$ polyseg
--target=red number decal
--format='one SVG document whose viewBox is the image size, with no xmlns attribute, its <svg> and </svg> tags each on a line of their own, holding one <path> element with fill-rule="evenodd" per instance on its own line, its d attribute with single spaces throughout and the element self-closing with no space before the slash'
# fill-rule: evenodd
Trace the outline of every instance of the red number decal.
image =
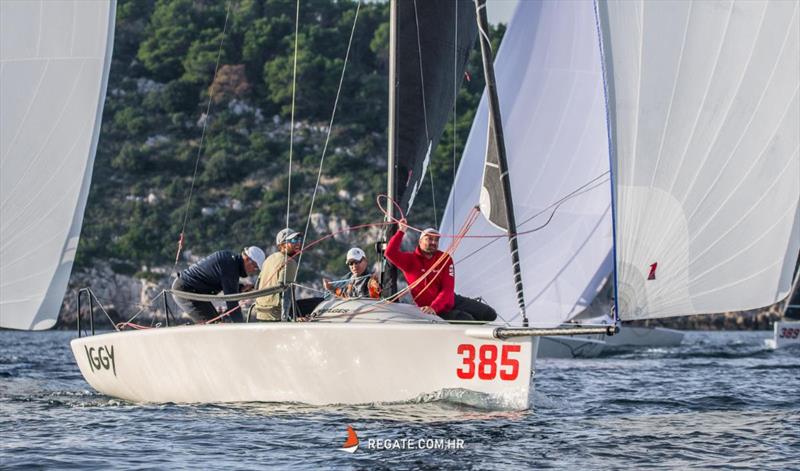
<svg viewBox="0 0 800 471">
<path fill-rule="evenodd" d="M 795 339 L 799 337 L 800 335 L 800 328 L 788 328 L 782 327 L 779 336 L 779 338 Z"/>
<path fill-rule="evenodd" d="M 457 369 L 457 376 L 462 379 L 470 379 L 474 377 L 475 373 L 475 346 L 471 344 L 461 344 L 458 346 L 457 353 L 461 355 L 467 354 L 462 363 L 466 366 L 465 370 L 461 368 Z"/>
<path fill-rule="evenodd" d="M 500 380 L 509 381 L 517 379 L 519 372 L 519 360 L 510 357 L 511 353 L 520 353 L 522 347 L 517 344 L 503 345 L 500 354 L 500 365 L 498 369 L 498 349 L 496 345 L 492 344 L 481 345 L 476 354 L 476 346 L 471 344 L 460 344 L 457 348 L 457 353 L 462 356 L 463 367 L 456 369 L 457 376 L 462 379 L 474 379 L 477 370 L 478 378 L 482 380 L 493 380 L 499 375 Z"/>
<path fill-rule="evenodd" d="M 494 379 L 497 373 L 497 358 L 498 354 L 496 345 L 488 344 L 480 346 L 480 361 L 478 367 L 478 375 L 480 379 L 486 380 L 490 380 Z"/>
<path fill-rule="evenodd" d="M 519 361 L 508 357 L 509 353 L 513 353 L 520 352 L 522 346 L 518 345 L 504 345 L 502 351 L 501 366 L 505 366 L 510 367 L 510 370 L 505 370 L 501 368 L 499 375 L 501 380 L 514 380 L 517 378 L 519 371 Z"/>
</svg>

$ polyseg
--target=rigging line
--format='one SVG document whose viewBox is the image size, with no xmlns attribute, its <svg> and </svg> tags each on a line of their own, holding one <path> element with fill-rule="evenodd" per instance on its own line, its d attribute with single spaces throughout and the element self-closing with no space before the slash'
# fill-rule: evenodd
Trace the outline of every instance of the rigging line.
<svg viewBox="0 0 800 471">
<path fill-rule="evenodd" d="M 457 167 L 456 163 L 457 155 L 457 110 L 458 88 L 458 24 L 458 1 L 454 1 L 455 17 L 456 18 L 454 32 L 453 79 L 453 142 L 452 167 L 451 214 L 451 227 L 455 229 L 455 209 L 457 184 L 456 177 L 456 173 Z M 455 271 L 455 263 L 454 268 Z"/>
<path fill-rule="evenodd" d="M 288 232 L 290 217 L 291 191 L 293 152 L 293 140 L 295 124 L 297 65 L 299 34 L 299 20 L 300 0 L 296 0 L 295 34 L 292 83 L 292 98 L 291 103 L 290 126 L 289 160 L 287 186 L 287 202 L 286 211 L 285 228 Z M 287 282 L 288 270 L 284 270 L 282 280 L 284 284 Z M 288 262 L 287 256 L 284 252 L 284 267 Z"/>
<path fill-rule="evenodd" d="M 425 88 L 423 66 L 423 58 L 421 50 L 420 30 L 417 9 L 417 0 L 414 0 L 413 4 L 414 6 L 414 14 L 416 29 L 416 35 L 418 50 L 419 68 L 420 76 L 421 94 L 423 110 L 423 114 L 426 136 L 426 141 L 429 145 L 431 140 L 430 139 L 425 92 Z"/>
<path fill-rule="evenodd" d="M 296 281 L 299 274 L 302 257 L 305 246 L 305 238 L 309 228 L 315 200 L 319 187 L 322 174 L 322 170 L 328 146 L 338 104 L 341 93 L 342 87 L 353 39 L 362 0 L 358 0 L 357 6 L 345 56 L 341 74 L 332 112 L 320 161 L 317 178 L 309 207 L 309 211 L 304 231 L 300 254 L 297 260 L 297 270 L 293 281 Z"/>
<path fill-rule="evenodd" d="M 174 272 L 180 257 L 184 242 L 184 234 L 188 219 L 197 174 L 205 136 L 209 119 L 209 115 L 214 94 L 210 92 L 206 108 L 200 140 L 197 153 L 190 187 L 187 199 L 175 260 L 171 271 Z M 228 23 L 232 1 L 233 0 L 229 0 L 226 9 L 226 15 L 220 40 L 216 59 L 212 85 L 215 81 L 218 73 L 222 50 Z"/>
<path fill-rule="evenodd" d="M 299 20 L 300 0 L 297 0 L 296 5 L 295 34 L 292 83 L 292 97 L 291 104 L 290 127 L 289 159 L 288 176 L 288 180 L 286 216 L 285 228 L 289 227 L 291 192 L 292 162 L 293 164 L 293 146 L 294 124 L 295 115 L 296 95 L 297 65 L 298 52 Z"/>
<path fill-rule="evenodd" d="M 608 172 L 605 173 L 591 180 L 561 199 L 533 215 L 518 225 L 520 227 L 552 208 L 552 212 L 546 221 L 539 226 L 529 230 L 518 232 L 513 236 L 524 235 L 538 231 L 549 225 L 559 207 L 568 200 L 592 190 L 607 182 L 601 181 L 591 186 L 590 185 Z M 491 236 L 493 239 L 457 261 L 454 263 L 460 263 L 471 257 L 489 246 L 498 240 L 500 240 L 507 235 L 503 234 L 498 236 Z M 479 239 L 482 236 L 471 236 Z"/>
<path fill-rule="evenodd" d="M 432 165 L 429 165 L 428 168 L 430 176 L 431 187 L 432 201 L 434 217 L 434 223 L 433 227 L 438 228 L 439 225 L 438 220 L 436 200 L 435 193 L 435 189 L 434 178 L 432 170 Z"/>
<path fill-rule="evenodd" d="M 491 41 L 489 37 L 488 32 L 483 29 L 481 24 L 478 21 L 478 30 L 480 35 L 484 37 L 488 46 L 490 52 L 493 52 L 493 47 L 492 49 Z M 486 3 L 480 5 L 476 3 L 476 13 L 480 14 L 480 10 L 486 8 Z"/>
<path fill-rule="evenodd" d="M 429 150 L 431 141 L 427 113 L 427 105 L 425 93 L 423 58 L 421 47 L 419 20 L 417 6 L 417 0 L 413 0 L 415 24 L 416 26 L 416 38 L 417 40 L 421 93 L 426 139 Z M 438 219 L 435 194 L 435 187 L 432 168 L 429 161 L 428 167 L 431 183 L 432 202 L 434 215 L 434 226 L 438 228 Z M 434 155 L 430 154 L 427 158 L 432 159 Z"/>
</svg>

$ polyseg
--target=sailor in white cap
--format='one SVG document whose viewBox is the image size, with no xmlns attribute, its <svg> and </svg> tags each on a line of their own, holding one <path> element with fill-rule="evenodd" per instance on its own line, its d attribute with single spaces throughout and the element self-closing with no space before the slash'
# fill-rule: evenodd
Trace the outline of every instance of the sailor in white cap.
<svg viewBox="0 0 800 471">
<path fill-rule="evenodd" d="M 380 294 L 380 285 L 377 274 L 368 270 L 369 266 L 368 260 L 365 253 L 361 248 L 353 247 L 346 253 L 346 263 L 350 270 L 350 275 L 341 280 L 333 282 L 323 278 L 323 284 L 325 289 L 341 297 L 367 297 L 378 298 Z"/>
<path fill-rule="evenodd" d="M 294 258 L 302 249 L 303 234 L 286 227 L 277 233 L 275 241 L 278 250 L 270 255 L 264 262 L 258 284 L 258 290 L 284 283 L 293 283 L 297 273 L 297 263 Z M 256 319 L 260 321 L 280 321 L 282 312 L 281 303 L 282 293 L 265 296 L 256 299 L 254 311 L 256 315 Z"/>
</svg>

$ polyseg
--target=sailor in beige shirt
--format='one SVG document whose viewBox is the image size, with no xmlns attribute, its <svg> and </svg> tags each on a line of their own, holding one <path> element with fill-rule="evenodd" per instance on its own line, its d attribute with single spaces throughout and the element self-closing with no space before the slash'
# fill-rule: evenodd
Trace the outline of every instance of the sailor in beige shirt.
<svg viewBox="0 0 800 471">
<path fill-rule="evenodd" d="M 259 290 L 285 282 L 290 283 L 294 281 L 297 271 L 297 262 L 292 257 L 302 249 L 302 234 L 286 227 L 276 235 L 276 244 L 279 250 L 272 254 L 264 261 L 258 283 Z M 258 321 L 280 321 L 282 310 L 281 300 L 283 292 L 258 298 L 257 297 L 254 310 Z"/>
</svg>

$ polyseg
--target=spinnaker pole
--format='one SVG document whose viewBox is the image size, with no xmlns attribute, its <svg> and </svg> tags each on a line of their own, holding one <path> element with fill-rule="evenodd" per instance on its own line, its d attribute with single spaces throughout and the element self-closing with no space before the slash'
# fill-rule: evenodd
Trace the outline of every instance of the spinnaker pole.
<svg viewBox="0 0 800 471">
<path fill-rule="evenodd" d="M 519 309 L 523 319 L 523 326 L 528 326 L 517 239 L 517 230 L 513 207 L 512 195 L 508 170 L 500 109 L 493 64 L 491 46 L 488 35 L 489 28 L 486 12 L 486 0 L 474 0 L 476 9 L 485 80 L 489 113 L 490 132 L 489 145 L 494 144 L 496 149 L 487 149 L 487 153 L 494 152 L 497 158 L 497 162 L 504 201 L 505 216 L 507 224 L 505 228 L 507 232 L 512 260 L 512 264 L 515 287 Z"/>
</svg>

